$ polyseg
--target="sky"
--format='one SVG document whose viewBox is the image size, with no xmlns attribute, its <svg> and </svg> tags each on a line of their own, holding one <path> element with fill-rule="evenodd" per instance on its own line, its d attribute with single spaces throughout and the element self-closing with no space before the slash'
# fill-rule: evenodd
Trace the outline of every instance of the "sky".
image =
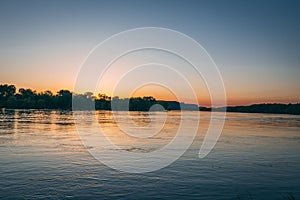
<svg viewBox="0 0 300 200">
<path fill-rule="evenodd" d="M 0 5 L 0 84 L 6 83 L 13 84 L 19 87 L 31 88 L 38 91 L 66 89 L 73 90 L 77 75 L 83 62 L 91 50 L 98 44 L 114 34 L 130 29 L 142 27 L 163 27 L 181 32 L 191 37 L 203 46 L 210 55 L 218 67 L 224 81 L 227 97 L 227 104 L 232 105 L 245 105 L 255 103 L 266 103 L 270 102 L 291 103 L 300 102 L 300 1 L 294 1 L 195 1 L 154 0 L 126 1 L 73 1 L 69 0 L 57 1 L 29 1 L 1 0 Z M 160 90 L 157 85 L 153 87 L 143 87 L 133 93 L 137 95 L 152 95 L 159 99 L 174 100 L 174 95 L 166 88 Z M 204 105 L 209 104 L 209 97 L 206 90 L 199 97 L 199 104 Z M 99 86 L 99 92 L 110 93 L 108 82 Z M 171 81 L 175 78 L 170 76 L 163 77 Z M 107 79 L 114 78 L 113 72 Z M 179 88 L 180 80 L 178 85 L 174 87 Z"/>
</svg>

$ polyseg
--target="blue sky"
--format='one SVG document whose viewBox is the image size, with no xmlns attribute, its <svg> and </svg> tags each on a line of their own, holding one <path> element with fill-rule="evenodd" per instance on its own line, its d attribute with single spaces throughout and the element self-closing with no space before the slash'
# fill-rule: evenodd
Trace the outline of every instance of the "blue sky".
<svg viewBox="0 0 300 200">
<path fill-rule="evenodd" d="M 100 42 L 113 34 L 132 28 L 154 26 L 174 29 L 190 36 L 200 43 L 210 54 L 218 66 L 224 79 L 229 103 L 234 104 L 245 104 L 263 102 L 300 102 L 300 1 L 166 1 L 142 1 L 65 1 L 0 1 L 0 65 L 1 69 L 0 83 L 12 83 L 20 87 L 28 87 L 39 90 L 66 88 L 72 90 L 76 75 L 82 62 L 92 48 Z"/>
</svg>

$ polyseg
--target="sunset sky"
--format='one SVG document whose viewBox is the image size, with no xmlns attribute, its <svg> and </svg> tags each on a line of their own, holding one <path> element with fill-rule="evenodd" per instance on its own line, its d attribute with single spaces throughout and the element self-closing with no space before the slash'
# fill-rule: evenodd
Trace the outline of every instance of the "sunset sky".
<svg viewBox="0 0 300 200">
<path fill-rule="evenodd" d="M 65 89 L 73 90 L 75 80 L 82 63 L 90 51 L 99 43 L 114 34 L 130 29 L 140 27 L 162 27 L 179 31 L 191 37 L 201 44 L 211 56 L 219 68 L 225 84 L 228 104 L 232 105 L 271 102 L 293 103 L 300 102 L 300 1 L 164 1 L 158 0 L 144 1 L 31 1 L 13 1 L 0 1 L 0 84 L 7 83 L 14 84 L 18 87 L 32 88 L 38 91 Z M 158 92 L 160 89 L 146 88 L 140 94 L 151 94 L 159 99 L 175 99 L 171 93 Z M 203 106 L 208 103 L 208 97 L 201 97 Z M 109 92 L 104 86 L 99 92 Z"/>
</svg>

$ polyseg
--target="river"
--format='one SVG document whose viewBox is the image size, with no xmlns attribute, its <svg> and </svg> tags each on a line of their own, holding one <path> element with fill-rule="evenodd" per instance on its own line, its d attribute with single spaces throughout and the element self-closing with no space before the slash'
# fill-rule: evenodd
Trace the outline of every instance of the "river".
<svg viewBox="0 0 300 200">
<path fill-rule="evenodd" d="M 224 129 L 215 147 L 205 158 L 199 159 L 198 154 L 209 123 L 210 112 L 201 112 L 199 129 L 193 143 L 183 155 L 170 165 L 156 171 L 144 173 L 127 173 L 113 169 L 94 158 L 83 144 L 79 137 L 74 119 L 74 114 L 78 116 L 95 115 L 98 123 L 108 135 L 116 145 L 129 152 L 144 153 L 155 151 L 170 142 L 178 125 L 181 112 L 173 111 L 153 114 L 149 116 L 148 112 L 130 112 L 131 119 L 138 127 L 135 131 L 146 138 L 149 130 L 149 122 L 160 122 L 162 117 L 166 117 L 164 128 L 160 133 L 152 136 L 152 140 L 142 139 L 137 142 L 124 139 L 113 117 L 113 113 L 109 111 L 83 112 L 40 110 L 7 110 L 0 113 L 0 199 L 145 199 L 289 199 L 300 199 L 300 116 L 267 114 L 227 113 Z M 127 123 L 126 118 L 122 118 L 123 112 L 115 113 L 121 119 L 118 123 Z M 85 128 L 95 130 L 99 127 L 87 123 Z M 197 112 L 189 112 L 190 117 Z M 119 163 L 125 162 L 120 158 Z M 189 120 L 195 120 L 192 116 Z"/>
</svg>

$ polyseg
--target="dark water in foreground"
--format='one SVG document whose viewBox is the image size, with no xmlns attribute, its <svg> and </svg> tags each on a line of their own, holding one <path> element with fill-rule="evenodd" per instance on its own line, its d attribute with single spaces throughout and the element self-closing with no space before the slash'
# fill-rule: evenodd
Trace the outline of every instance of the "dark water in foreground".
<svg viewBox="0 0 300 200">
<path fill-rule="evenodd" d="M 181 158 L 169 166 L 158 171 L 141 174 L 132 174 L 116 171 L 100 163 L 91 156 L 81 143 L 76 131 L 72 113 L 57 111 L 19 111 L 0 112 L 0 199 L 84 199 L 88 198 L 99 199 L 279 199 L 300 198 L 300 116 L 284 115 L 228 113 L 224 130 L 217 144 L 211 153 L 203 159 L 198 158 L 199 149 L 208 124 L 209 113 L 202 113 L 199 132 L 194 143 Z M 112 120 L 110 112 L 96 112 L 100 124 L 112 132 L 116 131 L 116 127 Z M 148 113 L 132 112 L 131 115 L 136 124 L 142 125 L 148 123 Z M 177 119 L 181 112 L 168 112 L 168 118 Z M 176 128 L 176 123 L 171 120 L 165 124 L 169 129 Z M 155 141 L 155 145 L 165 143 L 166 135 Z M 146 149 L 152 144 L 143 144 L 142 148 Z M 83 116 L 89 113 L 76 113 Z M 122 140 L 120 144 L 127 143 Z"/>
</svg>

